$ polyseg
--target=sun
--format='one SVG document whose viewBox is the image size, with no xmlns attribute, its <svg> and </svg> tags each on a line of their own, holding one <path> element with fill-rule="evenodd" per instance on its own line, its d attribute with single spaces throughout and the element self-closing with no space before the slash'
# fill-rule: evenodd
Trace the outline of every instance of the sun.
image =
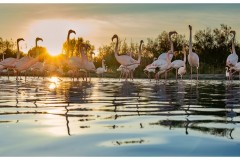
<svg viewBox="0 0 240 160">
<path fill-rule="evenodd" d="M 76 38 L 80 36 L 80 37 L 89 33 L 89 29 L 87 25 L 83 25 L 82 22 L 78 21 L 74 21 L 61 19 L 46 19 L 44 20 L 39 20 L 32 22 L 32 23 L 29 27 L 28 33 L 27 34 L 28 46 L 32 47 L 35 46 L 35 41 L 34 41 L 36 37 L 40 37 L 44 40 L 43 41 L 40 45 L 47 48 L 48 51 L 50 55 L 54 56 L 59 54 L 63 52 L 62 51 L 63 43 L 66 41 L 67 37 L 68 30 L 71 29 L 75 30 L 77 34 L 76 35 L 72 34 L 70 38 Z M 80 29 L 79 25 L 80 26 L 82 27 Z"/>
</svg>

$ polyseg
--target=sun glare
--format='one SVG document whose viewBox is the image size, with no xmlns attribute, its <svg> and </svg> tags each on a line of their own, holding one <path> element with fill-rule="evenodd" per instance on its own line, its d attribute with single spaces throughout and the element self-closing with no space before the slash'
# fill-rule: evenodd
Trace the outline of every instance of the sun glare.
<svg viewBox="0 0 240 160">
<path fill-rule="evenodd" d="M 66 41 L 67 35 L 69 29 L 72 29 L 76 31 L 76 35 L 71 35 L 71 38 L 74 38 L 86 36 L 89 32 L 90 27 L 85 24 L 82 22 L 78 21 L 74 21 L 59 19 L 49 19 L 45 20 L 38 20 L 31 24 L 27 34 L 28 35 L 27 40 L 28 46 L 31 47 L 35 46 L 35 37 L 39 37 L 43 38 L 43 42 L 39 43 L 40 46 L 43 46 L 47 48 L 48 52 L 52 55 L 57 55 L 61 53 L 62 51 L 62 46 L 65 41 Z"/>
<path fill-rule="evenodd" d="M 48 88 L 52 90 L 58 87 L 59 83 L 59 79 L 56 77 L 52 77 L 51 76 L 50 81 L 51 82 Z"/>
</svg>

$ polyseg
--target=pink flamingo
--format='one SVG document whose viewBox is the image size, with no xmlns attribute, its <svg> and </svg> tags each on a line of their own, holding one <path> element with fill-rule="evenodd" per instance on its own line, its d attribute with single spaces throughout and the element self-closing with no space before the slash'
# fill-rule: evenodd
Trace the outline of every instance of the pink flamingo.
<svg viewBox="0 0 240 160">
<path fill-rule="evenodd" d="M 229 32 L 233 34 L 232 43 L 232 52 L 227 58 L 226 62 L 226 66 L 230 67 L 234 67 L 238 62 L 238 55 L 236 54 L 235 45 L 235 40 L 236 32 L 232 30 L 232 31 Z M 232 78 L 232 74 L 230 69 L 229 76 L 230 80 Z"/>
<path fill-rule="evenodd" d="M 177 34 L 177 32 L 175 31 L 170 31 L 168 36 L 170 43 L 171 50 L 174 54 L 174 48 L 173 43 L 171 37 L 173 34 Z M 167 58 L 167 53 L 163 53 L 159 55 L 158 59 L 161 59 L 166 60 Z M 169 56 L 170 62 L 172 60 L 173 56 L 173 54 L 170 54 Z"/>
<path fill-rule="evenodd" d="M 12 69 L 14 69 L 17 61 L 19 60 L 20 56 L 19 43 L 20 41 L 24 41 L 24 39 L 22 38 L 18 38 L 17 41 L 17 57 L 15 58 L 9 57 L 11 58 L 7 58 L 0 62 L 0 66 L 1 65 L 4 67 L 2 68 L 7 68 L 7 70 Z M 8 73 L 8 77 L 9 79 L 9 75 Z"/>
<path fill-rule="evenodd" d="M 193 26 L 189 25 L 190 34 L 189 47 L 188 61 L 191 68 L 191 81 L 192 79 L 192 67 L 196 67 L 197 71 L 197 81 L 198 79 L 198 75 L 199 61 L 199 57 L 196 53 L 192 51 L 192 27 Z"/>
<path fill-rule="evenodd" d="M 118 49 L 119 39 L 117 35 L 115 34 L 114 36 L 113 34 L 112 41 L 115 39 L 116 39 L 116 44 L 114 54 L 115 57 L 118 62 L 119 63 L 125 67 L 127 69 L 128 66 L 135 65 L 135 64 L 139 65 L 140 63 L 141 58 L 139 57 L 141 57 L 141 53 L 139 51 L 138 60 L 133 59 L 130 55 L 118 55 Z M 140 43 L 140 49 L 143 42 L 142 39 Z M 126 79 L 127 81 L 127 77 L 126 75 Z"/>
<path fill-rule="evenodd" d="M 28 70 L 32 66 L 36 63 L 37 63 L 39 59 L 39 55 L 38 54 L 36 58 L 34 58 L 29 55 L 27 56 L 22 57 L 19 61 L 18 59 L 18 62 L 16 64 L 14 69 L 17 73 L 17 78 L 18 80 L 18 75 L 20 72 Z M 35 39 L 36 51 L 38 47 L 37 42 L 41 40 L 42 42 L 43 40 L 43 39 L 38 37 Z M 26 80 L 26 75 L 25 78 Z"/>
</svg>

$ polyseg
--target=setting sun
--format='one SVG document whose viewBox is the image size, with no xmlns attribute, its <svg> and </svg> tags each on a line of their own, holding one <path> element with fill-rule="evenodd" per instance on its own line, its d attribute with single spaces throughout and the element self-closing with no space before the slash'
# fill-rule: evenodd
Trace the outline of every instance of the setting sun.
<svg viewBox="0 0 240 160">
<path fill-rule="evenodd" d="M 81 37 L 89 33 L 89 26 L 85 25 L 79 21 L 75 21 L 60 19 L 47 19 L 45 20 L 38 20 L 33 22 L 29 27 L 28 33 L 26 33 L 27 37 L 25 39 L 26 42 L 28 47 L 23 47 L 23 51 L 26 52 L 30 48 L 34 47 L 35 45 L 35 40 L 34 42 L 35 37 L 39 37 L 43 38 L 43 42 L 39 43 L 40 46 L 42 46 L 46 47 L 50 55 L 57 55 L 61 53 L 62 53 L 62 49 L 63 43 L 66 41 L 68 29 L 72 29 L 76 31 L 76 35 L 71 35 L 70 39 L 71 38 L 74 38 Z"/>
</svg>

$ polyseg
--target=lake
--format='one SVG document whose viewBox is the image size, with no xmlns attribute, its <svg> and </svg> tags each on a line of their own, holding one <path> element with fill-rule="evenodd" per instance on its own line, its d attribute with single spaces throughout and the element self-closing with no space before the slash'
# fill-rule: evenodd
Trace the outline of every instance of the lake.
<svg viewBox="0 0 240 160">
<path fill-rule="evenodd" d="M 92 77 L 91 82 L 73 81 L 69 78 L 64 78 L 50 77 L 46 79 L 29 77 L 18 82 L 12 76 L 8 81 L 7 77 L 0 77 L 0 156 L 5 157 L 13 156 L 24 157 L 58 156 L 63 157 L 81 156 L 92 157 L 120 157 L 145 156 L 149 157 L 168 156 L 174 157 L 177 156 L 240 156 L 240 81 L 210 80 L 192 80 L 173 80 L 156 82 L 145 79 L 138 79 L 126 82 L 123 80 L 107 78 L 100 79 Z"/>
</svg>

